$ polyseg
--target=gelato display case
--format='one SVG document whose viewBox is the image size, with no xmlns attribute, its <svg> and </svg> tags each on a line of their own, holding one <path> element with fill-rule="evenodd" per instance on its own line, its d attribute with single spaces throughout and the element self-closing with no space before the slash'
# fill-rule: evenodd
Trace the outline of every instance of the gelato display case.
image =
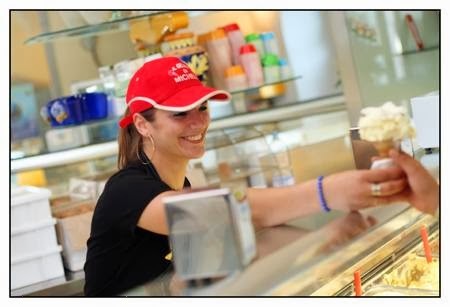
<svg viewBox="0 0 450 307">
<path fill-rule="evenodd" d="M 421 255 L 422 246 L 420 229 L 425 226 L 428 230 L 431 246 L 437 246 L 435 242 L 439 242 L 439 218 L 423 214 L 403 203 L 357 212 L 350 212 L 315 230 L 310 230 L 284 225 L 256 231 L 257 258 L 240 271 L 226 277 L 186 283 L 172 273 L 166 273 L 164 286 L 160 281 L 149 283 L 127 292 L 127 296 L 252 296 L 355 296 L 354 279 L 354 271 L 361 271 L 362 296 L 440 296 L 440 280 L 439 259 L 435 252 L 432 262 L 427 263 Z"/>
</svg>

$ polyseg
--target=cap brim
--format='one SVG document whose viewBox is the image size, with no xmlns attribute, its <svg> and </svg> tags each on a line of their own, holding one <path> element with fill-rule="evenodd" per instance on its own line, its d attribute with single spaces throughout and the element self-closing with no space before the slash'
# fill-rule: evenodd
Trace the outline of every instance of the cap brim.
<svg viewBox="0 0 450 307">
<path fill-rule="evenodd" d="M 231 96 L 227 91 L 219 90 L 201 85 L 202 86 L 192 86 L 179 91 L 175 94 L 161 102 L 157 102 L 147 97 L 135 97 L 128 102 L 129 107 L 134 102 L 141 101 L 146 102 L 156 108 L 162 110 L 174 112 L 184 112 L 193 109 L 204 102 L 210 99 L 221 100 L 230 100 Z M 122 119 L 118 124 L 123 128 L 130 124 L 132 121 L 132 115 L 130 114 Z"/>
<path fill-rule="evenodd" d="M 158 102 L 146 97 L 135 97 L 128 102 L 128 106 L 137 101 L 144 101 L 152 105 L 157 109 L 175 112 L 181 112 L 190 110 L 194 108 L 207 100 L 211 99 L 222 100 L 230 100 L 231 96 L 228 92 L 221 90 L 217 90 L 213 88 L 207 87 L 203 86 L 192 86 L 179 91 L 175 94 L 169 97 L 165 101 Z"/>
</svg>

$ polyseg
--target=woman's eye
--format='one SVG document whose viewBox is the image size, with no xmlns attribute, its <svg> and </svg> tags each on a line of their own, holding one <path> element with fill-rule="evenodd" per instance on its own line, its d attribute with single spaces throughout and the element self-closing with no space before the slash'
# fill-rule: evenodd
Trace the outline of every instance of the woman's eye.
<svg viewBox="0 0 450 307">
<path fill-rule="evenodd" d="M 204 111 L 208 109 L 208 106 L 206 105 L 204 105 L 199 108 L 200 111 Z"/>
<path fill-rule="evenodd" d="M 178 112 L 180 113 L 176 113 L 172 116 L 177 117 L 182 117 L 187 115 L 187 112 Z"/>
</svg>

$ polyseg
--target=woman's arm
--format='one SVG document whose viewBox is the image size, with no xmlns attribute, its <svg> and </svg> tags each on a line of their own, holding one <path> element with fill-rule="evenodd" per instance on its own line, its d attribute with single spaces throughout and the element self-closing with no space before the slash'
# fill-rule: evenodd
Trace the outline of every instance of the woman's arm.
<svg viewBox="0 0 450 307">
<path fill-rule="evenodd" d="M 162 201 L 163 198 L 168 196 L 175 195 L 183 193 L 184 192 L 171 191 L 167 191 L 160 194 L 151 201 L 146 207 L 142 213 L 138 221 L 137 225 L 141 228 L 157 233 L 165 235 L 168 235 L 168 227 L 166 219 L 165 205 Z"/>
<path fill-rule="evenodd" d="M 323 192 L 328 205 L 331 209 L 347 211 L 388 203 L 392 200 L 391 196 L 402 191 L 407 186 L 403 171 L 398 166 L 386 169 L 366 170 L 354 170 L 333 174 L 324 178 L 323 183 Z M 293 219 L 319 212 L 321 209 L 317 191 L 317 180 L 311 180 L 290 187 L 268 188 L 263 189 L 251 188 L 247 189 L 247 198 L 251 207 L 253 224 L 257 228 L 279 225 Z M 184 192 L 169 191 L 160 194 L 147 205 L 138 221 L 138 226 L 144 229 L 161 234 L 168 234 L 164 204 L 161 199 L 167 196 L 179 194 Z M 371 196 L 371 183 L 379 183 L 381 188 L 381 196 Z"/>
<path fill-rule="evenodd" d="M 402 191 L 406 187 L 407 183 L 402 170 L 396 166 L 391 168 L 368 170 L 352 170 L 333 174 L 324 178 L 323 183 L 323 192 L 328 206 L 332 209 L 347 211 L 360 209 L 372 206 L 384 204 L 388 203 L 392 200 L 391 196 Z M 253 223 L 256 228 L 272 226 L 281 224 L 293 219 L 315 213 L 320 212 L 321 208 L 318 195 L 317 186 L 317 180 L 311 180 L 289 187 L 260 189 L 252 188 L 248 188 L 247 197 L 251 206 Z M 380 184 L 381 192 L 381 196 L 373 196 L 371 193 L 371 186 L 374 182 Z"/>
</svg>

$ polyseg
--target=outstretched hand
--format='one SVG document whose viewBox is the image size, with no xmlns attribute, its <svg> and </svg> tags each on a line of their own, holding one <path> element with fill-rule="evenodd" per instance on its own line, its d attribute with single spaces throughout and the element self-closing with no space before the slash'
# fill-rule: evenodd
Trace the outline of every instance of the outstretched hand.
<svg viewBox="0 0 450 307">
<path fill-rule="evenodd" d="M 340 210 L 356 210 L 388 203 L 392 202 L 394 195 L 401 193 L 406 189 L 407 185 L 406 177 L 404 172 L 400 167 L 397 166 L 388 168 L 365 170 L 353 170 L 334 174 L 325 178 L 323 183 L 325 196 L 328 202 L 330 208 Z M 377 187 L 377 194 L 374 193 L 374 187 Z"/>
</svg>

